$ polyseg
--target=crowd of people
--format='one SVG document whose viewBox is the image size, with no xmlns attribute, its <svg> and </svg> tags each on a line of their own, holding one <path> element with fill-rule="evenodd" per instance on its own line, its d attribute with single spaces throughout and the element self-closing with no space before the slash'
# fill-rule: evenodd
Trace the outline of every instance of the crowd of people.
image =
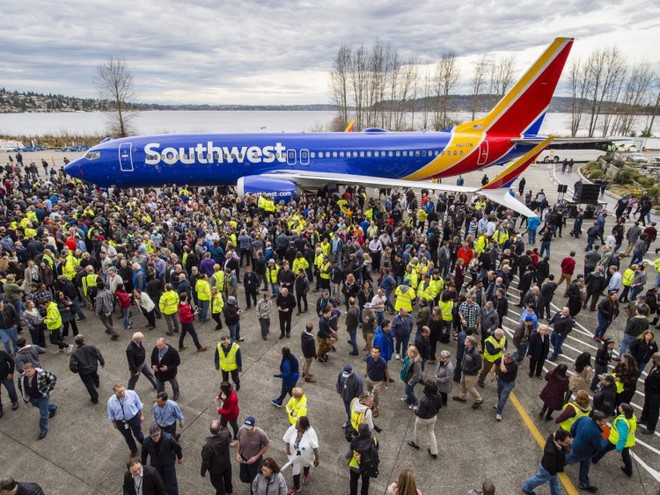
<svg viewBox="0 0 660 495">
<path fill-rule="evenodd" d="M 202 449 L 201 477 L 208 473 L 216 494 L 232 493 L 232 462 L 240 465 L 240 479 L 255 494 L 294 494 L 310 481 L 310 470 L 321 462 L 322 444 L 307 414 L 307 392 L 330 359 L 340 359 L 336 345 L 341 334 L 350 341 L 350 357 L 337 378 L 337 391 L 344 407 L 350 494 L 368 493 L 370 480 L 378 475 L 378 447 L 388 437 L 376 423 L 383 406 L 382 395 L 398 377 L 405 389 L 401 402 L 415 414 L 414 434 L 407 444 L 416 451 L 425 446 L 431 459 L 439 458 L 435 429 L 438 413 L 451 399 L 479 410 L 490 382 L 496 382 L 495 420 L 500 422 L 523 360 L 529 358 L 529 378 L 542 380 L 540 416 L 560 426 L 549 439 L 537 474 L 522 486 L 525 493 L 550 480 L 552 493 L 559 493 L 556 475 L 570 462 L 580 462 L 580 489 L 595 491 L 588 478 L 589 467 L 613 448 L 623 455 L 625 475 L 632 476 L 629 450 L 637 433 L 654 434 L 660 405 L 660 356 L 651 327 L 659 328 L 660 258 L 652 266 L 644 258 L 656 240 L 655 222 L 642 229 L 637 222 L 628 227 L 620 214 L 612 227 L 603 211 L 588 231 L 583 261 L 575 253 L 551 262 L 551 246 L 561 234 L 566 219 L 539 194 L 527 201 L 539 217 L 526 220 L 484 198 L 444 193 L 382 190 L 378 198 L 369 198 L 363 188 L 298 197 L 285 204 L 255 194 L 240 198 L 229 188 L 168 187 L 160 189 L 103 191 L 56 173 L 45 180 L 25 173 L 18 162 L 1 185 L 0 260 L 0 334 L 6 351 L 0 351 L 0 378 L 14 410 L 20 409 L 15 381 L 24 402 L 39 409 L 39 439 L 44 439 L 58 407 L 49 400 L 58 378 L 39 363 L 48 341 L 55 354 L 69 354 L 69 369 L 80 376 L 93 404 L 99 403 L 99 367 L 106 365 L 101 350 L 119 338 L 120 329 L 133 332 L 126 351 L 128 383 L 116 383 L 107 404 L 107 418 L 125 440 L 130 453 L 123 488 L 126 494 L 178 494 L 176 467 L 184 458 L 177 427 L 184 429 L 177 372 L 191 339 L 198 353 L 213 349 L 215 367 L 222 375 L 216 399 L 218 416 Z M 243 363 L 242 348 L 254 338 L 283 340 L 281 363 L 274 377 L 281 379 L 281 391 L 271 404 L 286 411 L 290 426 L 283 438 L 288 459 L 284 466 L 267 454 L 271 440 L 252 415 L 240 422 L 239 395 Z M 598 324 L 593 337 L 600 347 L 594 359 L 588 352 L 570 361 L 561 350 L 581 311 L 597 312 Z M 404 469 L 387 493 L 405 495 L 419 494 L 412 471 Z M 156 399 L 148 413 L 134 388 L 141 374 L 152 384 Z M 96 317 L 109 342 L 81 335 L 76 322 Z M 606 330 L 615 319 L 628 319 L 618 353 Z M 645 400 L 640 418 L 629 405 L 645 369 Z M 592 448 L 594 427 L 600 432 L 606 418 L 613 418 L 609 439 Z M 196 330 L 210 322 L 218 333 L 213 342 L 202 342 Z M 316 314 L 297 337 L 291 326 L 311 308 Z M 253 306 L 260 329 L 253 332 L 243 322 Z M 144 333 L 132 331 L 141 324 L 155 345 L 147 355 Z M 575 222 L 572 233 L 581 235 L 581 212 Z M 491 482 L 485 482 L 482 493 L 495 493 Z M 270 333 L 275 311 L 280 330 Z M 8 494 L 17 482 L 2 480 Z M 283 468 L 291 467 L 292 480 L 285 478 Z M 564 282 L 564 296 L 555 293 Z"/>
</svg>

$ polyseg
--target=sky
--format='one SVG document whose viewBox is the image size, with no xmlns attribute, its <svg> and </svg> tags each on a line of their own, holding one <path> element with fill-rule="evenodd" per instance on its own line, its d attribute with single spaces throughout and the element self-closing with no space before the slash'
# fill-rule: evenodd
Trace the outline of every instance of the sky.
<svg viewBox="0 0 660 495">
<path fill-rule="evenodd" d="M 517 74 L 521 75 L 555 37 L 564 36 L 576 38 L 569 62 L 606 46 L 617 46 L 632 64 L 660 62 L 660 1 L 578 0 L 569 1 L 491 0 L 451 2 L 434 0 L 223 0 L 198 0 L 191 2 L 168 0 L 113 0 L 109 3 L 92 0 L 25 0 L 10 7 L 5 0 L 0 19 L 0 86 L 13 90 L 63 94 L 71 96 L 98 97 L 98 91 L 93 82 L 96 68 L 111 57 L 125 60 L 133 75 L 138 102 L 162 103 L 275 105 L 330 103 L 329 72 L 340 45 L 372 47 L 376 42 L 392 45 L 405 60 L 414 56 L 430 65 L 447 49 L 457 53 L 465 88 L 477 57 L 484 52 L 500 55 L 514 54 Z"/>
</svg>

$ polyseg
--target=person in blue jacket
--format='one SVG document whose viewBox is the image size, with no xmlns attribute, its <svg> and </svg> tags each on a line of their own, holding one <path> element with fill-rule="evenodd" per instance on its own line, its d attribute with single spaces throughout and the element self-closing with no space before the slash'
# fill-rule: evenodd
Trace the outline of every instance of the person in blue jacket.
<svg viewBox="0 0 660 495">
<path fill-rule="evenodd" d="M 282 347 L 282 358 L 280 366 L 280 373 L 273 376 L 282 379 L 281 392 L 279 397 L 271 401 L 276 407 L 281 408 L 284 400 L 287 394 L 292 396 L 292 391 L 296 386 L 299 376 L 299 362 L 295 355 L 293 355 L 288 347 Z"/>
<path fill-rule="evenodd" d="M 536 216 L 528 217 L 527 224 L 528 244 L 536 244 L 536 238 L 537 230 L 541 223 L 540 219 Z"/>
<path fill-rule="evenodd" d="M 602 428 L 606 423 L 606 417 L 604 413 L 595 409 L 590 416 L 580 417 L 572 426 L 570 432 L 573 441 L 571 447 L 571 451 L 566 458 L 566 465 L 579 462 L 579 489 L 592 493 L 596 492 L 597 488 L 590 483 L 589 478 L 589 472 L 592 457 L 603 447 Z"/>
<path fill-rule="evenodd" d="M 380 348 L 381 356 L 387 363 L 391 360 L 394 350 L 393 336 L 391 332 L 391 322 L 386 319 L 375 330 L 372 346 L 376 346 Z"/>
</svg>

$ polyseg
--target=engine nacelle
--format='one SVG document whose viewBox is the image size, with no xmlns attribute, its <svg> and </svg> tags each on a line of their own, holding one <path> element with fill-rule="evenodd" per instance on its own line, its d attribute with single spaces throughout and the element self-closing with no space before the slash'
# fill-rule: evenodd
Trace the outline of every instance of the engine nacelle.
<svg viewBox="0 0 660 495">
<path fill-rule="evenodd" d="M 298 188 L 296 184 L 290 180 L 259 176 L 246 176 L 238 179 L 236 189 L 239 196 L 243 196 L 249 193 L 259 195 L 264 194 L 277 203 L 281 201 L 288 202 L 291 198 L 297 194 Z"/>
</svg>

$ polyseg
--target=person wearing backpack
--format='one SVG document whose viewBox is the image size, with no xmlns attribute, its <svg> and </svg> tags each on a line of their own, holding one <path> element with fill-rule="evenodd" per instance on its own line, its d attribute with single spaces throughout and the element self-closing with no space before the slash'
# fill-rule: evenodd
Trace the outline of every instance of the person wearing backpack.
<svg viewBox="0 0 660 495">
<path fill-rule="evenodd" d="M 358 481 L 362 480 L 360 495 L 368 495 L 369 489 L 370 479 L 378 476 L 379 457 L 378 452 L 379 444 L 376 438 L 372 436 L 370 427 L 365 423 L 361 423 L 358 428 L 358 434 L 351 442 L 348 450 L 346 454 L 346 459 L 350 459 L 349 463 L 350 479 L 350 495 L 358 495 Z"/>
</svg>

